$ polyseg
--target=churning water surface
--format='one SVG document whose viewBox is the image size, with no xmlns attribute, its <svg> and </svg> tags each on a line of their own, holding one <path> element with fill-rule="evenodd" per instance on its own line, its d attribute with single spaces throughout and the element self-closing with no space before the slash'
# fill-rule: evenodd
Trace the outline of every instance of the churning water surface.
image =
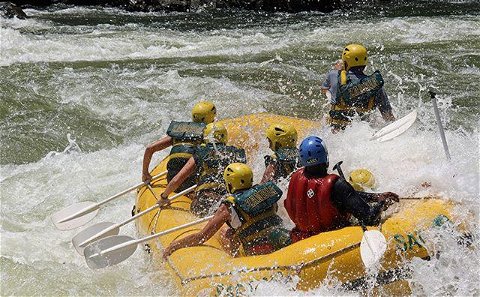
<svg viewBox="0 0 480 297">
<path fill-rule="evenodd" d="M 329 148 L 331 165 L 342 159 L 346 171 L 365 166 L 375 173 L 379 191 L 393 191 L 402 195 L 437 195 L 462 203 L 464 212 L 471 211 L 477 221 L 479 213 L 479 151 L 480 9 L 477 1 L 420 1 L 414 4 L 383 5 L 327 14 L 319 13 L 277 14 L 233 11 L 200 11 L 189 13 L 128 13 L 114 9 L 53 7 L 46 10 L 27 9 L 28 20 L 0 20 L 0 86 L 1 278 L 1 295 L 173 295 L 175 290 L 166 271 L 154 270 L 142 251 L 138 251 L 128 260 L 114 267 L 98 271 L 88 269 L 83 259 L 73 249 L 70 240 L 80 230 L 58 231 L 49 219 L 55 211 L 79 201 L 99 201 L 140 181 L 143 152 L 146 145 L 163 135 L 171 120 L 188 120 L 190 107 L 200 99 L 212 100 L 217 105 L 219 118 L 224 118 L 259 112 L 268 112 L 320 120 L 327 110 L 326 101 L 320 91 L 321 81 L 346 44 L 356 42 L 366 44 L 370 53 L 368 72 L 378 68 L 386 79 L 385 87 L 397 118 L 418 108 L 419 118 L 410 130 L 389 142 L 380 143 L 368 140 L 384 123 L 377 114 L 373 124 L 357 123 L 343 133 L 333 135 L 321 126 L 313 132 L 323 137 Z M 415 268 L 410 282 L 415 295 L 480 295 L 478 278 L 480 259 L 478 250 L 459 247 L 444 238 L 443 244 L 449 247 L 442 257 L 428 262 L 415 260 L 408 264 Z M 307 292 L 293 292 L 294 282 L 260 282 L 251 295 L 358 295 L 344 290 L 333 280 L 327 280 L 320 288 Z M 95 222 L 107 221 L 118 222 L 128 217 L 134 200 L 131 194 L 110 204 L 97 215 Z M 446 161 L 428 93 L 429 88 L 436 90 L 452 160 Z M 264 168 L 260 161 L 253 166 L 257 182 Z M 265 140 L 257 157 L 259 161 L 269 151 Z M 121 232 L 135 236 L 135 227 L 129 224 Z M 156 155 L 155 163 L 165 156 L 164 152 Z M 425 182 L 432 184 L 428 189 L 420 186 Z M 476 234 L 479 225 L 472 221 Z"/>
</svg>

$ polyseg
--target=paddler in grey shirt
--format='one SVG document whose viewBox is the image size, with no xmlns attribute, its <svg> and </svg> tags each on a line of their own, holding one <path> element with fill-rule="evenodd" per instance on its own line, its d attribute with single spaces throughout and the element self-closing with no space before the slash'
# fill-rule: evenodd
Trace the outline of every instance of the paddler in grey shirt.
<svg viewBox="0 0 480 297">
<path fill-rule="evenodd" d="M 326 77 L 324 81 L 321 86 L 322 91 L 326 96 L 329 101 L 330 104 L 334 104 L 336 103 L 335 99 L 336 99 L 337 90 L 338 86 L 338 79 L 340 71 L 343 69 L 343 61 L 340 59 L 335 62 L 336 63 L 332 66 L 332 70 L 329 71 L 326 75 Z"/>
</svg>

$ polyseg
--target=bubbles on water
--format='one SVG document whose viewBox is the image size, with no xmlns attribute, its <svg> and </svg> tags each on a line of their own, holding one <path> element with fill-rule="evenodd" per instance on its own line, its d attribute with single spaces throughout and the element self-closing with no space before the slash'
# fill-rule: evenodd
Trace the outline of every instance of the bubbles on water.
<svg viewBox="0 0 480 297">
<path fill-rule="evenodd" d="M 414 258 L 407 264 L 411 270 L 411 278 L 408 280 L 415 293 L 420 295 L 439 296 L 451 295 L 458 296 L 474 296 L 480 294 L 480 284 L 478 281 L 478 275 L 480 275 L 480 263 L 478 226 L 476 222 L 473 227 L 473 239 L 466 239 L 467 234 L 460 231 L 457 226 L 447 224 L 440 228 L 434 228 L 422 233 L 422 236 L 428 244 L 427 248 L 432 256 L 429 261 L 425 261 L 418 258 Z"/>
<path fill-rule="evenodd" d="M 262 67 L 268 64 L 276 61 L 281 62 L 284 60 L 279 56 L 281 55 L 276 54 L 275 58 L 261 62 L 259 65 L 261 67 Z"/>
</svg>

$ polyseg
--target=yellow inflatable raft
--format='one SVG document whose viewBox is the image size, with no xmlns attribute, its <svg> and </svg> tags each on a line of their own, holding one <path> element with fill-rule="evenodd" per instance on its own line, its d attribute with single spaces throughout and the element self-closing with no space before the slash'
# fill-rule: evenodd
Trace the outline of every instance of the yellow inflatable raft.
<svg viewBox="0 0 480 297">
<path fill-rule="evenodd" d="M 166 266 L 171 273 L 182 295 L 188 296 L 205 295 L 235 294 L 248 290 L 257 280 L 268 280 L 281 277 L 298 279 L 297 290 L 307 290 L 317 287 L 326 278 L 327 274 L 352 288 L 362 286 L 367 278 L 367 273 L 362 263 L 359 248 L 363 233 L 361 227 L 354 226 L 319 234 L 267 255 L 233 258 L 223 251 L 219 240 L 218 233 L 203 245 L 178 250 L 169 257 Z M 452 205 L 444 200 L 432 198 L 405 199 L 398 207 L 399 211 L 393 214 L 381 225 L 380 230 L 386 237 L 388 245 L 377 278 L 389 282 L 388 278 L 395 274 L 403 260 L 414 257 L 427 258 L 429 256 L 421 235 L 421 231 L 439 225 L 451 219 Z M 298 130 L 300 138 L 307 135 L 311 129 L 319 128 L 319 122 L 266 114 L 257 114 L 224 121 L 233 144 L 246 148 L 248 154 L 254 153 L 257 148 L 256 144 L 264 138 L 264 129 L 271 123 L 277 121 L 292 123 Z M 137 227 L 141 235 L 148 235 L 172 228 L 198 219 L 189 212 L 190 200 L 182 196 L 172 202 L 168 208 L 142 216 L 137 222 Z M 167 246 L 172 241 L 199 231 L 206 223 L 202 223 L 158 238 L 148 245 L 154 256 L 160 256 L 162 247 Z M 157 201 L 151 191 L 144 188 L 138 192 L 135 209 L 137 213 L 153 205 Z M 159 197 L 165 186 L 166 179 L 154 182 L 154 195 Z M 153 170 L 153 175 L 165 170 L 166 159 Z M 379 227 L 370 227 L 367 229 L 379 229 Z M 158 265 L 163 265 L 157 257 Z M 399 292 L 407 293 L 402 288 Z M 396 288 L 402 285 L 397 282 Z"/>
</svg>

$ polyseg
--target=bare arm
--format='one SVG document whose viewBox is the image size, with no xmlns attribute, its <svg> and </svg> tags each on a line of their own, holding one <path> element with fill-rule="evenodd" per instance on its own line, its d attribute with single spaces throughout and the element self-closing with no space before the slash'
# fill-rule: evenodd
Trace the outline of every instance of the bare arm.
<svg viewBox="0 0 480 297">
<path fill-rule="evenodd" d="M 261 183 L 264 183 L 273 180 L 275 169 L 275 165 L 272 163 L 271 162 L 266 168 L 262 178 Z"/>
<path fill-rule="evenodd" d="M 182 168 L 171 180 L 166 187 L 166 188 L 162 194 L 161 195 L 163 199 L 167 198 L 169 194 L 175 191 L 187 178 L 195 171 L 196 165 L 195 161 L 193 157 L 190 157 L 186 164 L 182 167 Z"/>
<path fill-rule="evenodd" d="M 169 136 L 165 136 L 159 140 L 148 145 L 145 151 L 143 160 L 142 175 L 142 181 L 148 181 L 152 178 L 149 172 L 149 167 L 151 160 L 152 156 L 155 152 L 160 151 L 172 145 L 173 141 L 171 137 Z"/>
<path fill-rule="evenodd" d="M 163 257 L 165 259 L 175 251 L 182 248 L 200 245 L 209 240 L 222 226 L 226 222 L 230 219 L 230 214 L 228 208 L 225 204 L 222 204 L 215 213 L 213 218 L 209 220 L 203 229 L 199 232 L 188 236 L 179 240 L 173 242 L 164 250 Z"/>
<path fill-rule="evenodd" d="M 378 106 L 379 109 L 384 120 L 388 122 L 393 121 L 395 121 L 395 116 L 393 115 L 392 108 L 388 99 L 388 97 L 384 89 L 382 88 L 377 94 L 376 98 Z"/>
<path fill-rule="evenodd" d="M 395 117 L 392 112 L 391 110 L 387 112 L 381 112 L 381 114 L 384 120 L 388 122 L 392 122 L 395 121 Z"/>
<path fill-rule="evenodd" d="M 378 193 L 380 194 L 373 193 L 359 192 L 355 191 L 351 185 L 342 178 L 335 182 L 332 192 L 332 200 L 337 207 L 343 211 L 350 213 L 359 220 L 368 225 L 374 225 L 378 224 L 378 220 L 380 219 L 381 211 L 387 209 L 392 204 L 399 201 L 398 195 L 392 192 Z M 365 200 L 378 202 L 373 205 L 369 205 Z"/>
<path fill-rule="evenodd" d="M 383 208 L 384 202 L 377 203 L 373 205 L 369 205 L 354 189 L 351 185 L 342 178 L 340 178 L 334 184 L 331 197 L 334 204 L 337 208 L 343 212 L 349 213 L 362 222 L 367 225 L 377 225 Z M 376 194 L 369 194 L 373 196 Z"/>
</svg>

